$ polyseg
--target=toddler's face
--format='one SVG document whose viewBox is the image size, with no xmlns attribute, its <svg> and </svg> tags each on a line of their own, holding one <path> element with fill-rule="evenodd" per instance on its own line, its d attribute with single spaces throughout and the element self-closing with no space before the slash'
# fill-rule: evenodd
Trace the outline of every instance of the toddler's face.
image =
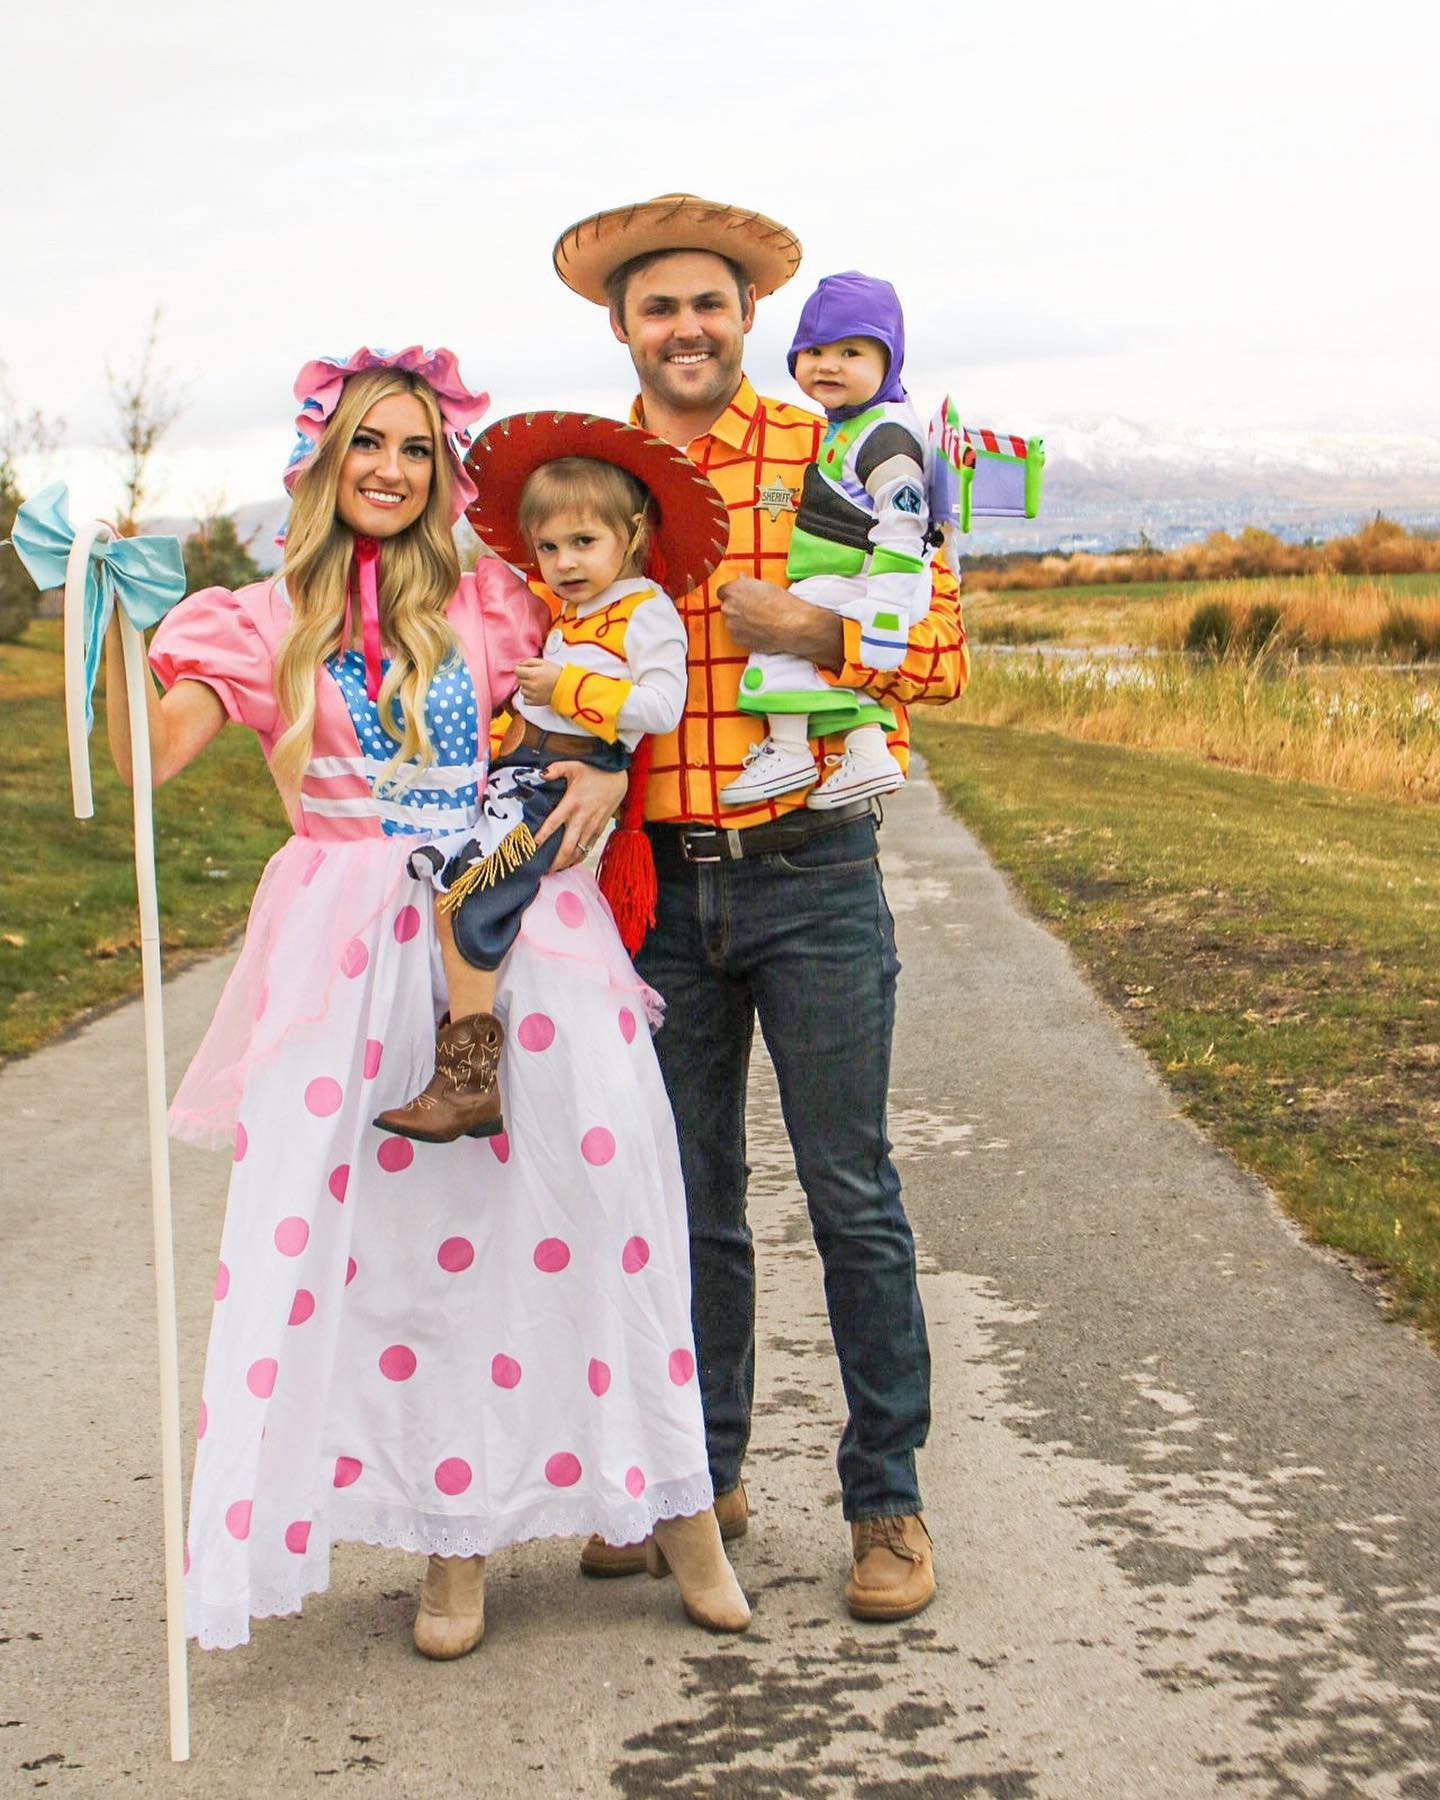
<svg viewBox="0 0 1440 1800">
<path fill-rule="evenodd" d="M 867 336 L 854 336 L 801 350 L 796 359 L 795 379 L 805 393 L 829 411 L 839 407 L 863 405 L 877 393 L 884 383 L 888 368 L 888 352 L 878 340 Z"/>
<path fill-rule="evenodd" d="M 563 600 L 582 604 L 596 597 L 625 571 L 628 541 L 611 526 L 584 512 L 572 511 L 551 516 L 535 531 L 534 549 L 542 580 Z"/>
</svg>

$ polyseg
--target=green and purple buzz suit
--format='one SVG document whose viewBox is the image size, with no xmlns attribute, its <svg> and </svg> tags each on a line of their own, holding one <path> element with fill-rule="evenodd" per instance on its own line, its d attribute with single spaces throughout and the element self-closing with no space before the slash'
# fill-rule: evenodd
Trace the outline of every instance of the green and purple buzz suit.
<svg viewBox="0 0 1440 1800">
<path fill-rule="evenodd" d="M 928 613 L 931 597 L 922 429 L 900 380 L 905 332 L 898 298 L 890 283 L 852 271 L 824 278 L 804 307 L 787 359 L 792 376 L 801 349 L 854 336 L 874 337 L 887 350 L 889 361 L 884 385 L 864 406 L 827 410 L 827 425 L 815 462 L 807 467 L 787 561 L 786 576 L 794 595 L 859 623 L 865 662 L 881 671 L 900 665 L 912 627 Z M 812 714 L 811 735 L 844 732 L 865 724 L 894 725 L 893 714 L 861 692 L 829 685 L 811 663 L 792 654 L 752 653 L 740 684 L 738 707 L 749 714 Z"/>
</svg>

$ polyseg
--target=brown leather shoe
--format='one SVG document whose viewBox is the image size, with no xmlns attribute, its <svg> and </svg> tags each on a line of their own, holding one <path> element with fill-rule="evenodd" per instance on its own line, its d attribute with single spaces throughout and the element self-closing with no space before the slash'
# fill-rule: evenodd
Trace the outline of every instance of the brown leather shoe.
<svg viewBox="0 0 1440 1800">
<path fill-rule="evenodd" d="M 905 1619 L 925 1609 L 936 1592 L 932 1543 L 927 1528 L 919 1515 L 862 1519 L 851 1524 L 853 1557 L 851 1573 L 845 1587 L 845 1598 L 853 1618 L 883 1622 Z"/>
<path fill-rule="evenodd" d="M 582 1573 L 597 1578 L 622 1577 L 646 1572 L 648 1538 L 636 1544 L 613 1546 L 596 1534 L 586 1541 L 579 1556 Z M 723 1542 L 732 1542 L 746 1535 L 749 1515 L 748 1500 L 743 1482 L 735 1488 L 715 1498 L 714 1511 Z"/>
<path fill-rule="evenodd" d="M 382 1131 L 429 1143 L 448 1143 L 464 1135 L 486 1138 L 504 1130 L 497 1071 L 505 1034 L 499 1022 L 491 1013 L 477 1013 L 461 1020 L 444 1022 L 437 1031 L 435 1072 L 421 1093 L 404 1105 L 378 1114 L 372 1123 Z"/>
</svg>

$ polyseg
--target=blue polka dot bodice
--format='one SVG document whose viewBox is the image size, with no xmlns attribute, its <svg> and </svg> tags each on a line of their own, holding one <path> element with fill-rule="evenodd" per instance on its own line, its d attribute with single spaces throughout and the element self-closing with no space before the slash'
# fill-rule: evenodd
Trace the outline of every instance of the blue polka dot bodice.
<svg viewBox="0 0 1440 1800">
<path fill-rule="evenodd" d="M 426 722 L 437 760 L 419 772 L 411 786 L 389 786 L 375 796 L 375 785 L 398 745 L 381 727 L 378 705 L 366 694 L 364 660 L 361 651 L 350 649 L 326 661 L 325 668 L 338 685 L 355 730 L 378 815 L 386 835 L 437 835 L 465 828 L 477 816 L 480 783 L 485 771 L 488 740 L 480 737 L 474 690 L 463 658 L 452 657 L 431 681 L 426 700 Z M 399 701 L 394 702 L 394 723 L 401 728 Z M 390 664 L 387 658 L 382 663 L 382 679 Z"/>
</svg>

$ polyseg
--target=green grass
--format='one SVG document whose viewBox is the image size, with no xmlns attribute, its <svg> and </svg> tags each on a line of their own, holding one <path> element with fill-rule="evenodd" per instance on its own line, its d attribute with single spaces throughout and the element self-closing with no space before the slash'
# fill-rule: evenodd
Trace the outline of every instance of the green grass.
<svg viewBox="0 0 1440 1800">
<path fill-rule="evenodd" d="M 0 1056 L 33 1050 L 88 1010 L 138 992 L 140 978 L 130 795 L 111 768 L 101 706 L 91 744 L 95 817 L 81 822 L 72 815 L 61 689 L 60 626 L 41 621 L 16 645 L 0 645 L 0 694 L 9 745 L 0 778 L 0 806 L 7 823 L 7 859 L 0 885 Z M 156 793 L 156 839 L 162 933 L 167 966 L 223 944 L 243 922 L 264 862 L 289 832 L 253 734 L 228 727 L 191 767 Z"/>
<path fill-rule="evenodd" d="M 1246 1167 L 1264 1179 L 1309 1234 L 1383 1268 L 1398 1312 L 1417 1321 L 1440 1343 L 1440 809 L 1208 766 L 1176 754 L 1073 741 L 1055 734 L 965 724 L 959 711 L 916 716 L 917 738 L 939 787 L 1038 911 L 1069 943 L 1193 1116 Z"/>
</svg>

